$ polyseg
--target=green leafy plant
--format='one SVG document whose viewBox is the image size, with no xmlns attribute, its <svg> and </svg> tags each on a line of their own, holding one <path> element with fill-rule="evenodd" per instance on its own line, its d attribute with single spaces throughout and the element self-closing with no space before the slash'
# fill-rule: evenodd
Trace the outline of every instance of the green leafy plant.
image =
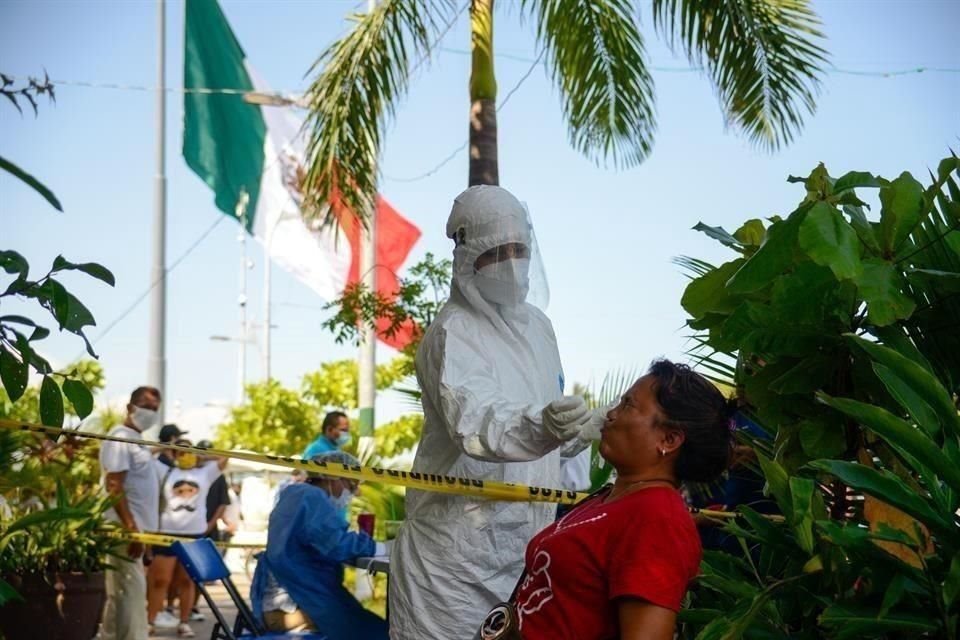
<svg viewBox="0 0 960 640">
<path fill-rule="evenodd" d="M 7 580 L 34 574 L 47 578 L 57 573 L 76 572 L 98 572 L 104 570 L 106 557 L 117 544 L 116 534 L 120 529 L 115 522 L 105 519 L 104 515 L 113 502 L 111 498 L 99 495 L 95 490 L 78 497 L 73 497 L 58 483 L 55 500 L 49 507 L 32 509 L 25 502 L 15 508 L 10 517 L 3 518 L 0 544 L 0 605 L 19 596 Z"/>
<path fill-rule="evenodd" d="M 850 172 L 834 180 L 822 165 L 805 178 L 789 179 L 805 186 L 805 198 L 788 217 L 748 221 L 733 233 L 702 224 L 696 227 L 740 254 L 718 267 L 689 257 L 679 261 L 694 275 L 681 300 L 691 319 L 695 357 L 707 374 L 734 387 L 743 411 L 773 435 L 772 444 L 753 443 L 768 492 L 784 516 L 769 520 L 744 504 L 725 529 L 740 540 L 742 555 L 707 552 L 690 608 L 683 613 L 685 637 L 708 638 L 914 638 L 957 638 L 960 526 L 955 512 L 960 504 L 960 421 L 957 410 L 957 353 L 942 349 L 956 337 L 943 326 L 960 326 L 960 314 L 949 291 L 960 263 L 960 160 L 953 156 L 941 161 L 926 188 L 906 172 L 891 181 L 865 172 Z M 873 220 L 856 190 L 878 189 L 879 218 Z"/>
<path fill-rule="evenodd" d="M 0 314 L 0 382 L 9 401 L 16 402 L 27 389 L 31 369 L 42 376 L 39 397 L 40 418 L 46 425 L 61 426 L 64 421 L 64 395 L 82 419 L 92 411 L 93 401 L 91 392 L 77 377 L 75 371 L 58 372 L 34 349 L 34 343 L 49 336 L 50 330 L 24 315 Z M 95 326 L 95 320 L 90 311 L 54 277 L 69 271 L 79 271 L 114 286 L 114 276 L 108 269 L 96 263 L 73 263 L 58 255 L 46 274 L 34 281 L 29 278 L 30 265 L 22 255 L 12 250 L 0 250 L 0 269 L 12 279 L 0 295 L 0 305 L 7 299 L 33 300 L 52 315 L 61 331 L 65 330 L 82 337 L 90 356 L 98 357 L 84 333 L 84 327 Z M 28 86 L 16 89 L 12 78 L 0 73 L 0 92 L 22 113 L 18 98 L 27 100 L 37 114 L 37 96 L 48 95 L 53 101 L 55 92 L 47 77 L 42 83 L 31 77 Z M 10 161 L 0 157 L 0 168 L 14 176 L 44 198 L 57 210 L 62 212 L 62 206 L 51 190 L 31 175 Z"/>
<path fill-rule="evenodd" d="M 448 259 L 438 259 L 429 251 L 421 261 L 411 266 L 407 276 L 400 279 L 400 286 L 392 300 L 358 282 L 347 287 L 339 298 L 325 305 L 325 310 L 334 309 L 335 314 L 323 322 L 322 326 L 333 333 L 337 343 L 350 342 L 358 343 L 360 339 L 359 326 L 376 326 L 379 320 L 386 319 L 390 323 L 378 330 L 383 337 L 392 337 L 402 326 L 411 324 L 415 328 L 413 341 L 403 350 L 410 360 L 406 376 L 412 373 L 412 360 L 423 332 L 432 322 L 448 297 L 452 274 L 452 262 Z"/>
</svg>

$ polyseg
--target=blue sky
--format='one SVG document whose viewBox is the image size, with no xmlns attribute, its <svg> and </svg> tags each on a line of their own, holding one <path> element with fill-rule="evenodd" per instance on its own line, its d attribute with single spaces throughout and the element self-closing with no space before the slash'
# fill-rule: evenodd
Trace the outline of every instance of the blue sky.
<svg viewBox="0 0 960 640">
<path fill-rule="evenodd" d="M 686 330 L 679 301 L 686 279 L 670 259 L 683 253 L 719 263 L 730 253 L 690 228 L 700 221 L 732 230 L 748 218 L 788 213 L 802 197 L 802 187 L 784 182 L 789 174 L 806 174 L 822 160 L 834 176 L 855 168 L 891 177 L 906 169 L 921 179 L 951 147 L 960 147 L 960 73 L 926 73 L 887 77 L 830 73 L 825 80 L 817 111 L 794 144 L 773 155 L 756 149 L 727 128 L 709 83 L 696 72 L 655 71 L 659 128 L 652 157 L 640 167 L 620 172 L 598 168 L 569 148 L 557 98 L 543 69 L 536 69 L 499 114 L 501 182 L 529 204 L 551 286 L 550 307 L 568 383 L 597 381 L 610 369 L 643 366 L 658 355 L 683 360 Z M 57 193 L 66 211 L 60 215 L 19 183 L 0 175 L 0 245 L 22 252 L 38 272 L 60 253 L 74 261 L 99 261 L 118 275 L 115 290 L 79 276 L 63 280 L 92 310 L 100 326 L 91 330 L 107 374 L 107 397 L 121 396 L 145 380 L 149 305 L 146 300 L 101 338 L 101 332 L 148 288 L 154 163 L 154 93 L 60 85 L 56 105 L 41 103 L 39 118 L 0 105 L 0 152 L 40 178 Z M 0 3 L 0 71 L 21 78 L 47 72 L 56 80 L 154 86 L 156 73 L 156 3 L 6 0 Z M 389 129 L 383 160 L 382 193 L 424 232 L 412 259 L 429 252 L 450 255 L 443 228 L 453 197 L 466 186 L 466 151 L 428 178 L 415 182 L 397 181 L 430 170 L 466 139 L 468 57 L 446 49 L 420 70 Z M 236 334 L 239 255 L 236 224 L 226 219 L 168 277 L 168 411 L 233 400 L 237 384 L 236 345 L 209 341 L 210 335 Z M 960 67 L 960 3 L 949 1 L 817 1 L 835 66 L 848 70 L 889 71 L 920 67 Z M 347 28 L 345 16 L 365 2 L 225 1 L 222 6 L 251 62 L 274 88 L 296 92 L 306 86 L 305 71 L 324 47 Z M 337 345 L 320 326 L 322 301 L 292 278 L 274 268 L 273 374 L 291 386 L 324 361 L 355 356 L 353 347 Z M 180 156 L 182 95 L 168 94 L 168 263 L 176 259 L 219 218 L 211 193 L 188 169 Z M 496 53 L 533 59 L 537 53 L 532 27 L 502 0 L 496 24 Z M 183 2 L 172 0 L 167 5 L 168 86 L 182 85 Z M 639 3 L 650 58 L 657 67 L 686 68 L 687 60 L 672 55 L 652 29 L 648 1 Z M 262 318 L 262 253 L 251 242 L 250 318 Z M 44 352 L 61 365 L 83 352 L 78 338 L 53 334 Z M 529 63 L 501 56 L 497 68 L 501 97 L 528 71 Z M 447 49 L 466 50 L 470 42 L 463 18 L 441 43 Z M 263 375 L 258 350 L 249 349 L 248 380 Z M 381 419 L 396 413 L 397 406 L 387 398 L 379 406 Z M 4 313 L 21 308 L 4 303 Z"/>
</svg>

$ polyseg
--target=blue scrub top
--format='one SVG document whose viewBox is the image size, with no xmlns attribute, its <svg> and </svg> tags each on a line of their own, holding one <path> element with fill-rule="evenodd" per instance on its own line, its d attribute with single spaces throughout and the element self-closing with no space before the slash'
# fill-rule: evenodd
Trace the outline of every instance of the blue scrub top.
<svg viewBox="0 0 960 640">
<path fill-rule="evenodd" d="M 277 581 L 329 640 L 356 640 L 360 638 L 375 640 L 388 640 L 387 624 L 383 619 L 366 610 L 343 585 L 343 563 L 375 554 L 375 542 L 365 532 L 350 532 L 330 497 L 324 490 L 306 483 L 296 483 L 284 489 L 269 519 L 266 551 L 261 555 L 251 587 L 251 597 L 254 614 L 262 620 L 262 602 L 266 581 L 265 571 L 272 572 Z"/>
</svg>

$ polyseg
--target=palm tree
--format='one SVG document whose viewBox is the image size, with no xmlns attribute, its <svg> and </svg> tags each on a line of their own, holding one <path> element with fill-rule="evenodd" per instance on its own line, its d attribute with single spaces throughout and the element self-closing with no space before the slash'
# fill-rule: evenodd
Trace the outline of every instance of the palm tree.
<svg viewBox="0 0 960 640">
<path fill-rule="evenodd" d="M 377 185 L 377 161 L 386 125 L 408 88 L 411 75 L 456 21 L 469 7 L 472 58 L 469 123 L 469 184 L 498 184 L 496 99 L 497 91 L 493 50 L 494 0 L 380 0 L 368 13 L 354 16 L 354 28 L 324 51 L 310 70 L 317 73 L 308 91 L 309 167 L 305 187 L 316 204 L 339 200 L 363 217 L 371 208 Z M 820 43 L 819 21 L 806 0 L 652 0 L 652 15 L 655 28 L 671 47 L 681 49 L 711 80 L 730 124 L 761 148 L 773 151 L 790 142 L 800 132 L 805 114 L 813 114 L 826 54 Z M 571 145 L 596 163 L 625 169 L 640 164 L 650 153 L 656 128 L 654 89 L 635 2 L 631 0 L 519 0 L 519 16 L 532 23 L 551 78 L 558 91 Z"/>
</svg>

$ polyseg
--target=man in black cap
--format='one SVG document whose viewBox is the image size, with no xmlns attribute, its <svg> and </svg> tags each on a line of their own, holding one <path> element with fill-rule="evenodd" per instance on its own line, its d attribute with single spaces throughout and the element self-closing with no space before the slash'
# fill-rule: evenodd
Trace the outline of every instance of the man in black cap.
<svg viewBox="0 0 960 640">
<path fill-rule="evenodd" d="M 175 424 L 165 424 L 160 430 L 158 439 L 160 443 L 167 444 L 171 444 L 188 432 L 181 429 Z M 169 450 L 163 449 L 157 459 L 169 467 L 173 467 L 174 463 L 173 459 L 169 454 Z"/>
</svg>

